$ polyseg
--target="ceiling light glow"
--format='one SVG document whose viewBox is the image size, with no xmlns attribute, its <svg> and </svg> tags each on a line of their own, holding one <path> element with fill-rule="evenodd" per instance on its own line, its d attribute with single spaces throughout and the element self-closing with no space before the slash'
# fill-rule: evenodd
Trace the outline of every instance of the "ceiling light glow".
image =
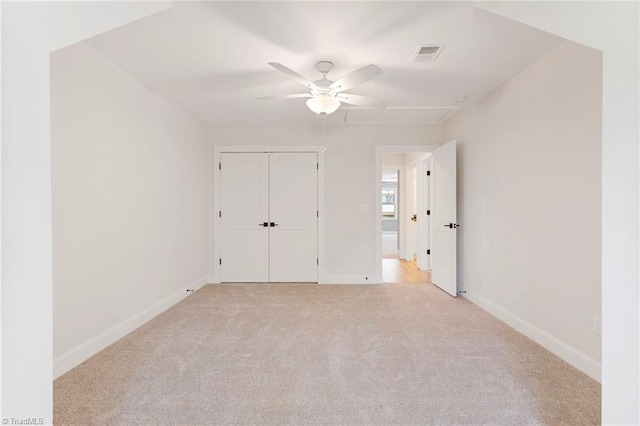
<svg viewBox="0 0 640 426">
<path fill-rule="evenodd" d="M 336 111 L 340 107 L 341 103 L 338 99 L 330 95 L 325 93 L 321 93 L 307 100 L 306 103 L 310 110 L 317 114 L 330 114 Z"/>
</svg>

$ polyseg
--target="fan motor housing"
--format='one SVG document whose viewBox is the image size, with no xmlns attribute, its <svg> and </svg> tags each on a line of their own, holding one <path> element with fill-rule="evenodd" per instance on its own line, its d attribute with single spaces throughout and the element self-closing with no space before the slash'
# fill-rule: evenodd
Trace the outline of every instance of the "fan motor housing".
<svg viewBox="0 0 640 426">
<path fill-rule="evenodd" d="M 334 65 L 332 62 L 328 61 L 320 61 L 316 63 L 316 68 L 322 73 L 327 73 L 332 69 Z"/>
</svg>

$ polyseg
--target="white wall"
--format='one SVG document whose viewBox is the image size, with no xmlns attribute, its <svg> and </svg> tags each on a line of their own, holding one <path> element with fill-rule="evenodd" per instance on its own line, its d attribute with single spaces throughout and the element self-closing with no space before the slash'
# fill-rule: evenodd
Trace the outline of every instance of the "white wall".
<svg viewBox="0 0 640 426">
<path fill-rule="evenodd" d="M 88 341 L 117 325 L 124 332 L 129 332 L 132 326 L 119 323 L 136 318 L 135 325 L 140 325 L 136 316 L 171 295 L 186 296 L 185 287 L 203 285 L 206 274 L 205 210 L 206 206 L 206 140 L 204 126 L 143 85 L 83 42 L 51 54 L 52 168 L 53 192 L 53 261 L 54 377 L 87 358 L 75 353 Z M 106 337 L 86 355 L 92 355 L 121 336 L 121 332 L 112 332 L 112 338 Z"/>
<path fill-rule="evenodd" d="M 476 3 L 481 8 L 603 51 L 603 90 L 602 227 L 602 294 L 603 326 L 602 349 L 602 400 L 604 424 L 640 424 L 640 356 L 639 345 L 640 335 L 639 240 L 640 220 L 639 201 L 639 135 L 638 118 L 640 111 L 639 57 L 640 53 L 639 20 L 640 7 L 637 2 L 489 2 Z"/>
<path fill-rule="evenodd" d="M 601 315 L 601 169 L 602 64 L 600 51 L 570 42 L 565 42 L 483 100 L 455 116 L 445 124 L 446 138 L 458 140 L 458 169 L 459 243 L 458 282 L 471 300 L 492 311 L 501 310 L 503 315 L 511 315 L 510 322 L 578 367 L 599 379 L 601 354 L 601 338 L 593 332 L 593 317 Z M 583 354 L 582 359 L 573 359 L 535 333 L 534 326 Z"/>
<path fill-rule="evenodd" d="M 214 146 L 255 145 L 310 145 L 325 146 L 325 229 L 324 271 L 326 282 L 371 282 L 376 276 L 377 267 L 376 252 L 376 227 L 380 217 L 377 207 L 379 195 L 376 189 L 376 145 L 440 145 L 443 141 L 442 127 L 418 125 L 374 125 L 328 126 L 327 134 L 323 136 L 319 122 L 318 127 L 313 129 L 272 127 L 262 128 L 210 128 L 210 157 Z M 209 256 L 210 272 L 214 273 L 214 256 Z M 367 209 L 363 211 L 364 204 Z"/>
<path fill-rule="evenodd" d="M 2 362 L 0 374 L 2 383 L 1 417 L 42 417 L 47 424 L 52 421 L 52 244 L 50 142 L 49 53 L 56 49 L 170 7 L 168 2 L 111 3 L 107 2 L 1 2 L 2 14 L 2 216 L 2 307 Z"/>
</svg>

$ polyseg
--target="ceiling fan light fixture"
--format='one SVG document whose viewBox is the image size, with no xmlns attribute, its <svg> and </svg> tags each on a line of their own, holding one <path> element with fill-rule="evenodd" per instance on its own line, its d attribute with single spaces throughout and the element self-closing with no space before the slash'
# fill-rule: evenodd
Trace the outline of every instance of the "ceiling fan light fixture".
<svg viewBox="0 0 640 426">
<path fill-rule="evenodd" d="M 325 93 L 321 93 L 307 100 L 306 103 L 310 110 L 317 114 L 330 114 L 336 111 L 340 107 L 341 103 L 337 98 Z"/>
</svg>

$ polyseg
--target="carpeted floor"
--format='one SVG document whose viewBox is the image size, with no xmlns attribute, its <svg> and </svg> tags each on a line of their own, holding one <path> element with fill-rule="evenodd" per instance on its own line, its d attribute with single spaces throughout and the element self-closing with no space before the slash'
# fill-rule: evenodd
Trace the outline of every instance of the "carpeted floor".
<svg viewBox="0 0 640 426">
<path fill-rule="evenodd" d="M 584 425 L 600 423 L 600 385 L 528 339 L 465 300 L 452 298 L 432 285 L 400 284 L 382 285 L 232 284 L 206 286 L 179 304 L 111 346 L 54 382 L 54 420 L 57 425 L 93 425 L 282 424 L 365 425 L 388 424 Z"/>
</svg>

